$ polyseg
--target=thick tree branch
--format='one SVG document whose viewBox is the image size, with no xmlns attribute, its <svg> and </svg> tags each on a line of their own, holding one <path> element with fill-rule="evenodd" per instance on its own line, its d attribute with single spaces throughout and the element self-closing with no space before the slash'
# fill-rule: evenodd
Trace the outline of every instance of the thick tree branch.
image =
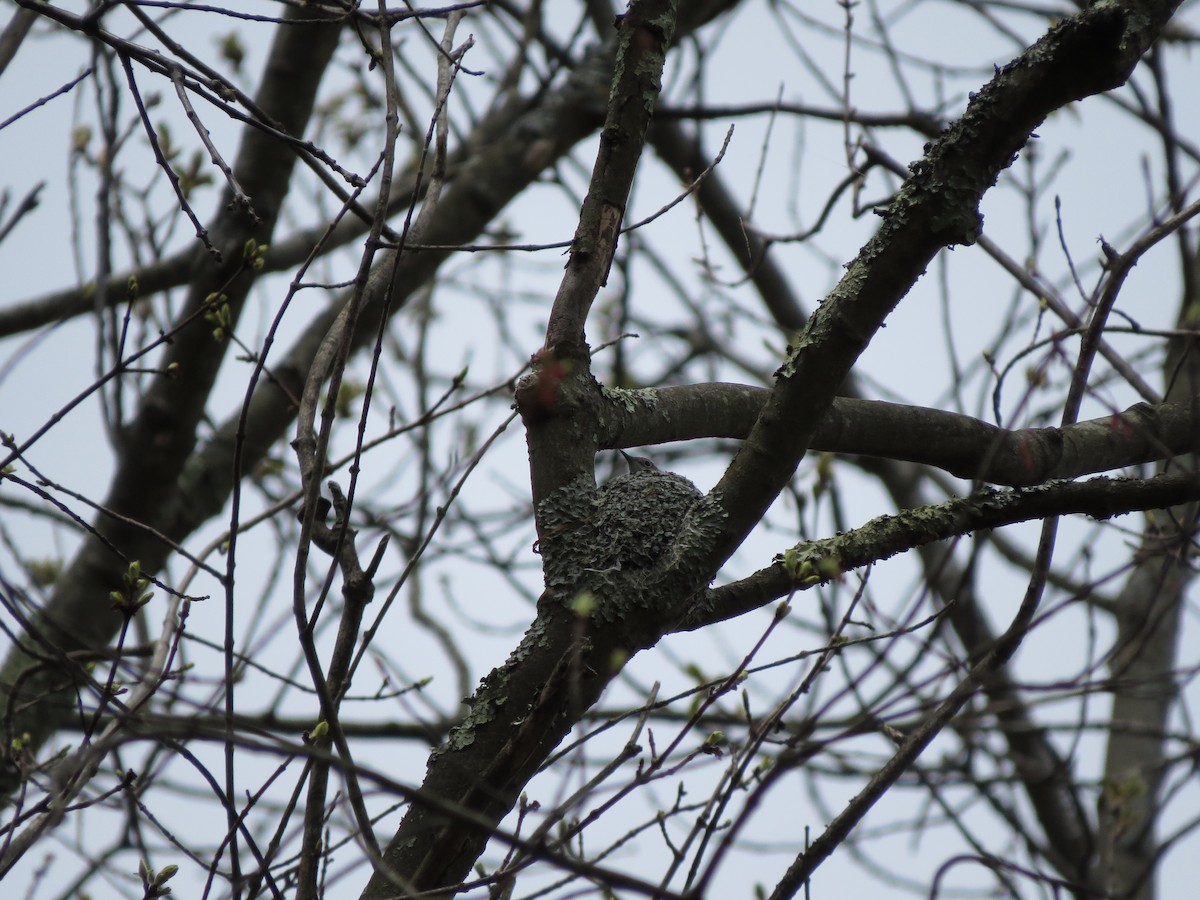
<svg viewBox="0 0 1200 900">
<path fill-rule="evenodd" d="M 536 361 L 538 371 L 518 389 L 518 404 L 528 432 L 535 504 L 566 484 L 593 484 L 597 387 L 591 376 L 583 326 L 597 292 L 607 278 L 633 178 L 661 83 L 661 72 L 675 26 L 675 4 L 669 0 L 636 1 L 618 22 L 618 43 L 607 114 L 597 158 L 567 267 L 550 316 L 545 345 Z M 572 725 L 594 703 L 620 666 L 614 664 L 647 636 L 631 633 L 629 623 L 590 623 L 567 603 L 573 591 L 547 591 L 539 605 L 538 617 L 505 665 L 491 673 L 471 700 L 468 717 L 433 756 L 421 792 L 475 811 L 494 826 L 510 811 L 521 790 Z M 383 898 L 394 894 L 398 885 L 409 891 L 448 888 L 463 879 L 482 851 L 492 831 L 444 817 L 429 805 L 418 803 L 409 809 L 362 897 Z M 539 504 L 538 525 L 545 553 L 550 543 Z"/>
<path fill-rule="evenodd" d="M 1199 410 L 1179 402 L 1152 406 L 1141 402 L 1121 412 L 1059 428 L 1003 429 L 972 417 L 931 408 L 838 397 L 814 430 L 811 445 L 812 450 L 912 462 L 937 468 L 961 478 L 1014 487 L 1026 487 L 1057 479 L 1067 479 L 1167 459 L 1193 451 L 1200 433 Z M 629 391 L 606 391 L 608 402 L 598 449 L 610 449 L 710 438 L 745 439 L 767 403 L 769 390 L 746 385 L 711 383 Z"/>
<path fill-rule="evenodd" d="M 689 613 L 681 629 L 690 631 L 740 615 L 805 587 L 837 577 L 844 572 L 886 559 L 916 547 L 983 529 L 993 529 L 1020 522 L 1069 514 L 1083 514 L 1100 520 L 1141 510 L 1157 509 L 1200 499 L 1200 478 L 1191 473 L 1142 479 L 1113 479 L 1102 477 L 1083 482 L 1051 483 L 1032 488 L 1006 492 L 985 489 L 969 497 L 878 518 L 855 530 L 830 538 L 800 544 L 780 555 L 774 564 L 736 582 L 712 590 Z"/>
<path fill-rule="evenodd" d="M 881 212 L 885 223 L 849 265 L 846 275 L 812 316 L 779 370 L 771 397 L 739 453 L 716 489 L 730 514 L 712 562 L 714 574 L 755 525 L 794 471 L 850 368 L 886 318 L 941 249 L 956 243 L 972 243 L 980 231 L 979 200 L 1047 115 L 1068 103 L 1121 85 L 1175 9 L 1175 3 L 1099 4 L 1057 24 L 1048 34 L 998 73 L 970 102 L 966 111 L 912 168 L 912 174 L 889 207 Z"/>
</svg>

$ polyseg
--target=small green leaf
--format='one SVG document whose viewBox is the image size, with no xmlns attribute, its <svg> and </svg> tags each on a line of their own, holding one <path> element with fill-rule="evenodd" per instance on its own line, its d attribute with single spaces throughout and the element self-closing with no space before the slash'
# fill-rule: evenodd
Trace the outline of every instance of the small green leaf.
<svg viewBox="0 0 1200 900">
<path fill-rule="evenodd" d="M 582 591 L 567 602 L 567 607 L 581 617 L 585 617 L 590 616 L 597 606 L 597 599 L 590 591 Z"/>
</svg>

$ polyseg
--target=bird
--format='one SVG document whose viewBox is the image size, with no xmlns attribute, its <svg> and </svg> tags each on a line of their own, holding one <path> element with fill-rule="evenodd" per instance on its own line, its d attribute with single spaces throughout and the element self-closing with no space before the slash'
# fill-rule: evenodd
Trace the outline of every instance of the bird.
<svg viewBox="0 0 1200 900">
<path fill-rule="evenodd" d="M 601 601 L 594 615 L 609 621 L 624 615 L 631 605 L 641 607 L 651 602 L 657 582 L 689 544 L 706 535 L 717 519 L 705 514 L 694 515 L 692 511 L 706 503 L 704 496 L 688 478 L 659 468 L 652 460 L 623 452 L 629 471 L 596 488 L 590 479 L 578 479 L 550 495 L 539 507 L 541 526 L 537 550 L 542 556 L 546 586 L 550 592 L 569 590 L 574 597 L 584 590 Z"/>
<path fill-rule="evenodd" d="M 675 539 L 684 526 L 688 511 L 703 496 L 691 481 L 677 474 L 660 470 L 652 460 L 621 451 L 630 473 L 616 477 L 605 484 L 598 493 L 596 514 L 593 520 L 596 530 L 595 545 L 596 569 L 627 571 L 654 567 L 667 556 Z"/>
<path fill-rule="evenodd" d="M 660 471 L 654 462 L 647 457 L 635 456 L 627 453 L 623 450 L 618 450 L 625 459 L 628 466 L 630 475 L 635 475 L 649 473 L 660 473 Z"/>
</svg>

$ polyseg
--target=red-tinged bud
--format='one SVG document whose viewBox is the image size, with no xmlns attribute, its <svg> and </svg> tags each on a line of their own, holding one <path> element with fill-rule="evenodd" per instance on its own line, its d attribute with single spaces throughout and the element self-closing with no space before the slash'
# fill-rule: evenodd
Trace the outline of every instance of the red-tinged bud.
<svg viewBox="0 0 1200 900">
<path fill-rule="evenodd" d="M 552 414 L 559 404 L 559 388 L 570 373 L 569 364 L 555 356 L 552 351 L 542 348 L 532 358 L 532 373 L 521 380 L 517 390 L 517 401 L 523 418 L 528 421 L 542 419 Z"/>
</svg>

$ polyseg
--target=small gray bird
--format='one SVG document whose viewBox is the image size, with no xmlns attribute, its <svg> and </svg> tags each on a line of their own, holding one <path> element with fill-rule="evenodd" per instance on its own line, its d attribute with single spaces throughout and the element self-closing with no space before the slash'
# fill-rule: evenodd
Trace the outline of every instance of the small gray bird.
<svg viewBox="0 0 1200 900">
<path fill-rule="evenodd" d="M 574 480 L 551 494 L 539 507 L 540 524 L 539 551 L 542 555 L 548 589 L 570 588 L 576 593 L 582 588 L 611 601 L 610 616 L 619 606 L 619 597 L 641 597 L 633 580 L 639 574 L 649 579 L 654 571 L 669 565 L 678 542 L 690 522 L 689 511 L 704 499 L 700 491 L 685 477 L 659 469 L 650 459 L 621 452 L 627 462 L 629 473 L 616 476 L 597 488 L 589 477 Z"/>
<path fill-rule="evenodd" d="M 627 463 L 630 475 L 635 475 L 645 473 L 660 473 L 659 469 L 649 458 L 631 455 L 622 450 L 618 450 L 625 459 Z"/>
<path fill-rule="evenodd" d="M 630 474 L 617 476 L 605 484 L 597 494 L 598 505 L 593 522 L 595 529 L 592 572 L 630 571 L 652 568 L 664 559 L 683 527 L 689 510 L 703 496 L 691 482 L 682 476 L 661 470 L 648 458 L 631 455 L 622 450 Z"/>
</svg>

